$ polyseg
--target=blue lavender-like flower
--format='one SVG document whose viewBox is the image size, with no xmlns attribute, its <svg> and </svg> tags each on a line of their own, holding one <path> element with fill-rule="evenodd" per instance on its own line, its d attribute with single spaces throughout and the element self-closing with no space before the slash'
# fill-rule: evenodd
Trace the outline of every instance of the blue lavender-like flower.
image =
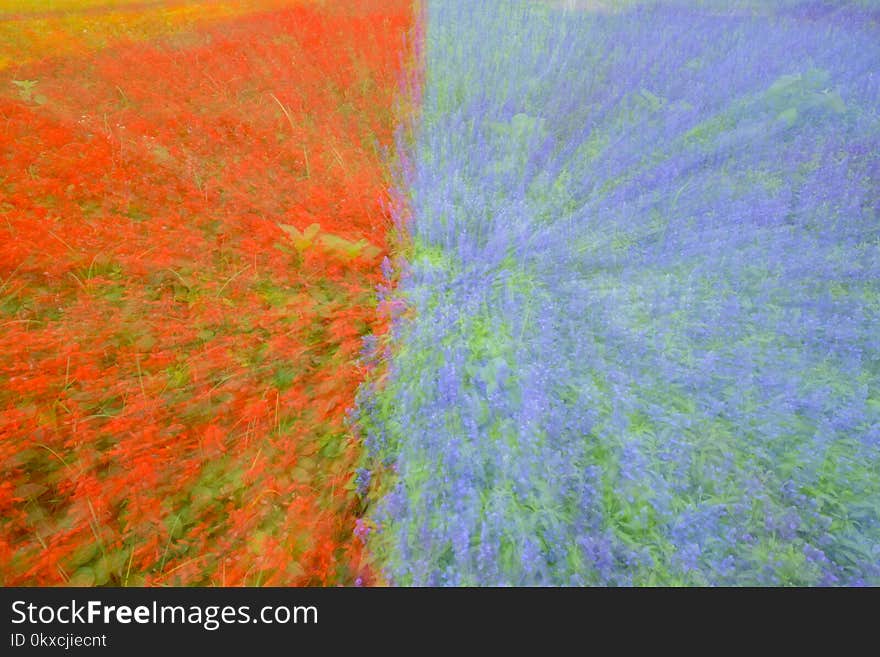
<svg viewBox="0 0 880 657">
<path fill-rule="evenodd" d="M 355 473 L 355 482 L 357 494 L 362 497 L 364 497 L 368 491 L 372 476 L 371 470 L 367 468 L 358 468 Z"/>
</svg>

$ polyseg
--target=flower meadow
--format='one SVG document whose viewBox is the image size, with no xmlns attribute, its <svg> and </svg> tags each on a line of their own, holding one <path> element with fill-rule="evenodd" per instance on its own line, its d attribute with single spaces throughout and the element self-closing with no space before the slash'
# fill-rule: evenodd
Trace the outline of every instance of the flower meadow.
<svg viewBox="0 0 880 657">
<path fill-rule="evenodd" d="M 0 585 L 827 586 L 880 585 L 880 10 L 872 1 L 781 0 L 503 0 L 197 1 L 9 0 L 0 14 Z"/>
<path fill-rule="evenodd" d="M 375 578 L 354 532 L 361 505 L 351 479 L 360 451 L 344 421 L 361 379 L 361 335 L 382 330 L 375 297 L 390 219 L 384 153 L 392 151 L 402 65 L 413 14 L 408 2 L 373 0 L 345 5 L 269 1 L 125 3 L 67 0 L 45 13 L 46 2 L 16 2 L 0 22 L 0 44 L 10 58 L 0 60 L 0 502 L 0 583 L 7 585 L 319 585 L 372 583 Z"/>
<path fill-rule="evenodd" d="M 397 309 L 392 331 L 368 351 L 388 366 L 361 389 L 357 417 L 368 451 L 375 498 L 361 532 L 392 583 L 411 585 L 880 585 L 880 23 L 876 6 L 863 3 L 793 2 L 570 3 L 562 8 L 534 2 L 476 3 L 449 0 L 426 3 L 420 112 L 410 132 L 400 136 L 402 208 L 395 216 L 410 238 L 390 273 Z"/>
</svg>

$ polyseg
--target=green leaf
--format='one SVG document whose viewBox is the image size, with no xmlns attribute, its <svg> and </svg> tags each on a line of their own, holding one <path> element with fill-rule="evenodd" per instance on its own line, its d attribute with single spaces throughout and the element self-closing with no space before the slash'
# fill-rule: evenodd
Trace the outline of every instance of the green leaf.
<svg viewBox="0 0 880 657">
<path fill-rule="evenodd" d="M 23 90 L 28 91 L 32 90 L 34 86 L 38 85 L 38 80 L 12 80 L 12 84 Z"/>
<path fill-rule="evenodd" d="M 798 111 L 796 107 L 791 107 L 780 113 L 777 118 L 781 121 L 785 123 L 790 127 L 794 125 L 797 121 L 798 117 Z"/>
<path fill-rule="evenodd" d="M 639 91 L 642 98 L 647 104 L 651 111 L 657 111 L 663 107 L 665 100 L 659 97 L 648 90 L 643 88 Z"/>
<path fill-rule="evenodd" d="M 94 585 L 96 580 L 95 573 L 92 568 L 87 567 L 83 567 L 74 572 L 69 581 L 69 586 L 84 587 L 90 587 Z"/>
<path fill-rule="evenodd" d="M 38 84 L 38 80 L 12 80 L 12 84 L 16 86 L 19 90 L 19 94 L 22 99 L 26 101 L 30 101 L 33 88 Z"/>
</svg>

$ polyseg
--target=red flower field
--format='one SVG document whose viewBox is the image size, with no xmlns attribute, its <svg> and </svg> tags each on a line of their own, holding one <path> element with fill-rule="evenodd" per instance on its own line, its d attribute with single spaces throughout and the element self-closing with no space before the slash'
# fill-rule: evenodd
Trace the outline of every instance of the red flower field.
<svg viewBox="0 0 880 657">
<path fill-rule="evenodd" d="M 360 509 L 352 478 L 361 450 L 344 423 L 364 373 L 358 363 L 362 335 L 384 330 L 374 293 L 389 238 L 387 150 L 392 148 L 394 125 L 406 105 L 398 90 L 414 19 L 409 1 L 129 3 L 111 11 L 93 0 L 82 0 L 36 15 L 25 1 L 0 18 L 3 34 L 16 34 L 15 49 L 0 52 L 0 510 L 0 585 L 349 585 L 377 581 L 353 532 Z"/>
</svg>

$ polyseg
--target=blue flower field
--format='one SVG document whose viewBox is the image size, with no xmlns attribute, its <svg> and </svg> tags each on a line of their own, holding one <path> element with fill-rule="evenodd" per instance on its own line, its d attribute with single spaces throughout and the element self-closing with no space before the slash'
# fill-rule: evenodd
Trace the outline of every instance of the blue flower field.
<svg viewBox="0 0 880 657">
<path fill-rule="evenodd" d="M 637 585 L 670 586 L 880 585 L 880 5 L 874 2 L 781 1 L 575 2 L 428 0 L 423 6 L 422 74 L 410 80 L 421 107 L 398 137 L 398 247 L 379 293 L 394 317 L 390 334 L 366 340 L 363 359 L 375 372 L 361 388 L 352 421 L 369 449 L 356 483 L 368 509 L 358 530 L 390 583 L 408 586 Z"/>
</svg>

